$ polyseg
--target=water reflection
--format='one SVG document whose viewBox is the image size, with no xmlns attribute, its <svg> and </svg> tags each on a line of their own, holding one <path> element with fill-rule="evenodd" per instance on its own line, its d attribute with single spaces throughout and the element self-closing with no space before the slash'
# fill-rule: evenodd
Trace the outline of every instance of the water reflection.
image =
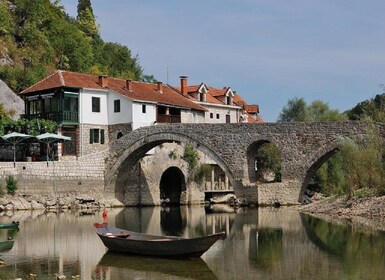
<svg viewBox="0 0 385 280">
<path fill-rule="evenodd" d="M 311 241 L 319 248 L 325 252 L 338 258 L 350 272 L 356 271 L 361 275 L 364 270 L 367 278 L 370 275 L 377 276 L 379 272 L 375 264 L 385 265 L 385 233 L 380 231 L 375 231 L 367 228 L 354 226 L 347 224 L 334 224 L 318 218 L 306 215 L 300 215 L 305 229 Z M 373 271 L 373 265 L 375 268 Z M 382 273 L 385 271 L 382 269 Z"/>
<path fill-rule="evenodd" d="M 201 206 L 167 208 L 155 207 L 112 209 L 108 211 L 108 222 L 113 226 L 146 233 L 159 234 L 176 234 L 185 237 L 196 237 L 220 231 L 226 231 L 226 238 L 217 241 L 200 259 L 179 261 L 106 254 L 107 250 L 94 231 L 92 224 L 103 221 L 101 211 L 54 213 L 47 213 L 32 211 L 18 212 L 11 219 L 20 221 L 19 232 L 0 232 L 0 240 L 14 239 L 13 247 L 8 251 L 0 254 L 5 263 L 0 269 L 0 279 L 27 279 L 30 274 L 36 274 L 38 279 L 54 279 L 54 275 L 64 275 L 69 279 L 76 275 L 83 279 L 209 279 L 381 279 L 385 272 L 385 233 L 341 224 L 334 224 L 301 214 L 289 208 L 234 209 L 224 206 L 206 208 Z M 1 217 L 3 223 L 8 221 L 6 217 Z"/>
<path fill-rule="evenodd" d="M 252 229 L 250 232 L 249 247 L 249 252 L 250 260 L 254 261 L 257 267 L 263 269 L 270 269 L 281 262 L 283 254 L 283 236 L 282 229 L 258 228 L 260 229 Z"/>
<path fill-rule="evenodd" d="M 98 264 L 97 269 L 102 279 L 182 279 L 218 279 L 215 275 L 201 258 L 196 258 L 184 260 L 156 258 L 135 256 L 131 256 L 107 252 L 101 259 Z"/>
</svg>

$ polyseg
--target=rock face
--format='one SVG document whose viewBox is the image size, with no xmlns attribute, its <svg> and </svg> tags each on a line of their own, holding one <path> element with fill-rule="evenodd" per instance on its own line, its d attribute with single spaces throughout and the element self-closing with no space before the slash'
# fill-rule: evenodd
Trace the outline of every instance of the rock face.
<svg viewBox="0 0 385 280">
<path fill-rule="evenodd" d="M 20 115 L 24 113 L 24 101 L 18 96 L 1 80 L 0 81 L 0 104 L 3 104 L 5 110 L 14 112 L 13 113 L 12 118 L 14 119 L 18 119 Z"/>
</svg>

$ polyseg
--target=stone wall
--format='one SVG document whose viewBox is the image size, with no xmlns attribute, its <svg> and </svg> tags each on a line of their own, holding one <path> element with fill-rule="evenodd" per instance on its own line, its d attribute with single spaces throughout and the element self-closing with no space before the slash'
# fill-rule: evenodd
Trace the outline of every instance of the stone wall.
<svg viewBox="0 0 385 280">
<path fill-rule="evenodd" d="M 82 124 L 80 129 L 81 133 L 81 137 L 80 142 L 81 140 L 80 155 L 82 156 L 91 155 L 100 151 L 108 149 L 109 137 L 109 127 L 106 125 L 104 125 Z M 94 143 L 90 144 L 90 129 L 104 129 L 104 134 L 105 140 L 104 144 L 101 144 L 99 139 L 99 143 Z"/>
<path fill-rule="evenodd" d="M 80 157 L 76 160 L 68 161 L 49 161 L 48 163 L 44 161 L 38 162 L 16 162 L 16 167 L 14 167 L 13 162 L 0 162 L 0 179 L 4 180 L 11 175 L 17 179 L 18 185 L 18 192 L 19 196 L 24 194 L 29 195 L 38 194 L 43 195 L 52 195 L 56 192 L 58 195 L 68 193 L 97 196 L 99 197 L 104 196 L 104 159 L 107 151 L 103 151 L 89 156 Z"/>
</svg>

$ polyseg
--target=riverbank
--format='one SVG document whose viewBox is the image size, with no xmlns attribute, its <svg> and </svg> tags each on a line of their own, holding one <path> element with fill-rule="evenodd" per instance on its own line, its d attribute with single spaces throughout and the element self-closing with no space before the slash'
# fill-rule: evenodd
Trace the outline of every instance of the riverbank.
<svg viewBox="0 0 385 280">
<path fill-rule="evenodd" d="M 385 196 L 375 197 L 356 198 L 349 200 L 345 198 L 327 197 L 329 198 L 320 198 L 309 204 L 299 206 L 299 211 L 316 216 L 329 220 L 342 220 L 358 226 L 361 225 L 370 227 L 379 230 L 385 231 Z"/>
<path fill-rule="evenodd" d="M 109 198 L 105 198 L 101 196 L 93 195 L 86 195 L 66 194 L 58 197 L 45 195 L 14 195 L 16 196 L 7 195 L 0 197 L 0 215 L 5 215 L 12 216 L 13 212 L 21 210 L 44 210 L 48 211 L 65 210 L 69 210 L 100 209 L 116 207 L 123 207 L 124 205 L 116 199 Z"/>
</svg>

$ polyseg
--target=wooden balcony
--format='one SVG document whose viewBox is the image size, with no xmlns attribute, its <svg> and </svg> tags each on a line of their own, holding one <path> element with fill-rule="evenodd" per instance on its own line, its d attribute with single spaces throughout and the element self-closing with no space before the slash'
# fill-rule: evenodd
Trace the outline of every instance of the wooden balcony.
<svg viewBox="0 0 385 280">
<path fill-rule="evenodd" d="M 79 122 L 79 116 L 78 112 L 64 111 L 62 112 L 50 112 L 46 113 L 30 114 L 26 114 L 22 115 L 22 117 L 30 120 L 35 119 L 47 119 L 55 121 L 58 123 L 65 124 L 78 124 Z"/>
<path fill-rule="evenodd" d="M 179 115 L 170 115 L 158 114 L 157 117 L 157 123 L 181 123 L 181 116 Z"/>
</svg>

